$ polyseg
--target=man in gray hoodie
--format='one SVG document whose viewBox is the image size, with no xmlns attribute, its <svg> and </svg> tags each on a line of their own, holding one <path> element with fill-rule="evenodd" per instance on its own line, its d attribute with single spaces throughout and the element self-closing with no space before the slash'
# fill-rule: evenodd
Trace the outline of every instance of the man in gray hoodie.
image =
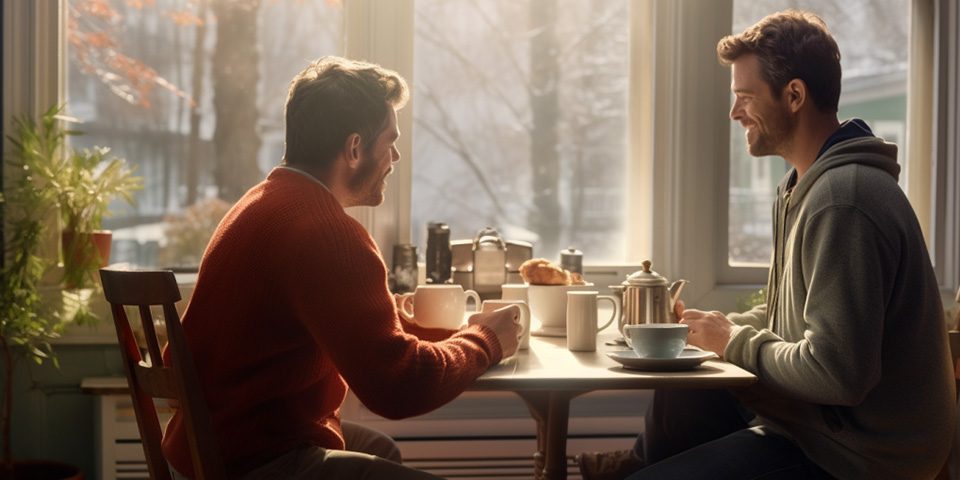
<svg viewBox="0 0 960 480">
<path fill-rule="evenodd" d="M 722 38 L 717 47 L 720 62 L 731 67 L 734 102 L 729 117 L 743 126 L 751 156 L 780 155 L 793 167 L 778 186 L 773 218 L 774 250 L 767 284 L 766 303 L 746 313 L 729 315 L 693 309 L 678 312 L 689 327 L 689 341 L 759 376 L 757 387 L 728 394 L 721 392 L 657 392 L 646 426 L 645 442 L 637 442 L 650 465 L 628 479 L 713 479 L 770 478 L 931 479 L 944 463 L 956 423 L 955 398 L 943 312 L 937 284 L 918 221 L 898 183 L 897 147 L 874 136 L 866 124 L 857 119 L 841 123 L 836 119 L 841 77 L 839 49 L 821 19 L 807 12 L 789 11 L 770 15 L 742 33 Z"/>
</svg>

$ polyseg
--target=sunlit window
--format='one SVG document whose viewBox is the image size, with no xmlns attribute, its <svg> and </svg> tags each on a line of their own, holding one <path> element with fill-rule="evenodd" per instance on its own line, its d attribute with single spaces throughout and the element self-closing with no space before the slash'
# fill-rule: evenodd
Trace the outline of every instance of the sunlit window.
<svg viewBox="0 0 960 480">
<path fill-rule="evenodd" d="M 342 9 L 339 2 L 324 0 L 68 0 L 69 112 L 84 122 L 77 127 L 86 134 L 72 139 L 76 146 L 102 145 L 134 164 L 145 181 L 134 207 L 118 202 L 104 226 L 114 231 L 112 261 L 171 267 L 196 267 L 211 233 L 228 207 L 278 163 L 283 150 L 283 107 L 290 79 L 313 58 L 341 52 Z"/>
<path fill-rule="evenodd" d="M 802 8 L 816 13 L 824 20 L 836 39 L 840 49 L 843 79 L 838 116 L 840 120 L 857 117 L 866 121 L 877 136 L 900 145 L 899 161 L 902 165 L 906 125 L 907 48 L 909 37 L 909 0 L 810 0 L 802 3 Z M 753 158 L 747 154 L 743 130 L 737 123 L 732 123 L 729 198 L 729 265 L 734 266 L 766 266 L 769 262 L 772 248 L 771 215 L 776 186 L 790 166 L 780 157 Z M 789 0 L 734 0 L 733 32 L 739 33 L 769 13 L 796 7 L 798 2 Z M 905 185 L 902 174 L 900 184 Z"/>
<path fill-rule="evenodd" d="M 535 255 L 557 259 L 560 250 L 573 245 L 584 252 L 585 263 L 622 262 L 625 257 L 625 192 L 629 26 L 629 2 L 605 0 L 487 0 L 481 1 L 417 0 L 415 4 L 415 55 L 412 237 L 420 245 L 425 245 L 426 223 L 436 221 L 449 223 L 453 239 L 470 238 L 485 225 L 497 228 L 506 240 L 532 241 Z"/>
</svg>

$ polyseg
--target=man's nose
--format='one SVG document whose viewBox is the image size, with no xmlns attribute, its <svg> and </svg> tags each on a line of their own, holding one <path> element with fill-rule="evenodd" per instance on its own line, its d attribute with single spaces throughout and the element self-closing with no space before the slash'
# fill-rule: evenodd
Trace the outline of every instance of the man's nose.
<svg viewBox="0 0 960 480">
<path fill-rule="evenodd" d="M 740 106 L 739 101 L 735 100 L 733 103 L 729 112 L 729 118 L 735 121 L 742 117 L 742 110 Z"/>
</svg>

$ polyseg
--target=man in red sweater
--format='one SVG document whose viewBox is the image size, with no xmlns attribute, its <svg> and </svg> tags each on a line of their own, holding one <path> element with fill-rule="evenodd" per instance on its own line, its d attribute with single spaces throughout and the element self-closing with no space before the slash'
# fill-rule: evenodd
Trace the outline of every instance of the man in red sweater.
<svg viewBox="0 0 960 480">
<path fill-rule="evenodd" d="M 371 411 L 393 420 L 426 413 L 454 399 L 482 373 L 516 350 L 520 331 L 517 307 L 471 316 L 467 326 L 437 342 L 423 340 L 405 330 L 387 285 L 387 270 L 379 250 L 367 230 L 345 212 L 344 207 L 381 205 L 387 177 L 399 159 L 396 110 L 405 104 L 409 90 L 399 74 L 371 64 L 327 56 L 311 64 L 293 79 L 286 104 L 286 149 L 284 162 L 244 195 L 224 217 L 210 241 L 200 266 L 196 288 L 183 318 L 184 331 L 195 360 L 212 415 L 213 426 L 231 478 L 417 479 L 434 477 L 377 456 L 349 451 L 380 443 L 382 455 L 399 459 L 392 442 L 354 424 L 341 424 L 339 413 L 348 386 Z M 190 478 L 193 472 L 181 415 L 173 415 L 164 437 L 164 453 L 175 471 Z"/>
</svg>

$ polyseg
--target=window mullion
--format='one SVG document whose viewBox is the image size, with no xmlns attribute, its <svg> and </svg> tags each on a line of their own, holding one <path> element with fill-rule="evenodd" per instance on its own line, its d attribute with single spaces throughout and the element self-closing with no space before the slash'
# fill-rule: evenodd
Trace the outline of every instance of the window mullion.
<svg viewBox="0 0 960 480">
<path fill-rule="evenodd" d="M 710 293 L 717 283 L 716 261 L 718 236 L 718 189 L 725 190 L 717 179 L 725 176 L 718 173 L 728 161 L 728 123 L 726 119 L 729 73 L 716 61 L 715 46 L 718 39 L 729 33 L 732 14 L 732 1 L 685 0 L 676 2 L 657 2 L 656 7 L 655 141 L 653 167 L 653 226 L 652 259 L 661 272 L 671 277 L 697 279 L 687 290 L 686 299 L 694 301 Z"/>
<path fill-rule="evenodd" d="M 345 55 L 350 58 L 369 61 L 394 70 L 404 77 L 412 89 L 414 85 L 413 70 L 414 0 L 398 0 L 387 2 L 375 0 L 349 0 L 344 3 L 345 33 Z M 401 136 L 397 143 L 401 158 L 388 181 L 384 204 L 378 207 L 354 207 L 349 212 L 370 231 L 380 247 L 388 264 L 392 258 L 392 244 L 409 242 L 411 229 L 412 143 L 413 115 L 413 94 L 410 100 L 398 113 L 398 122 Z"/>
</svg>

